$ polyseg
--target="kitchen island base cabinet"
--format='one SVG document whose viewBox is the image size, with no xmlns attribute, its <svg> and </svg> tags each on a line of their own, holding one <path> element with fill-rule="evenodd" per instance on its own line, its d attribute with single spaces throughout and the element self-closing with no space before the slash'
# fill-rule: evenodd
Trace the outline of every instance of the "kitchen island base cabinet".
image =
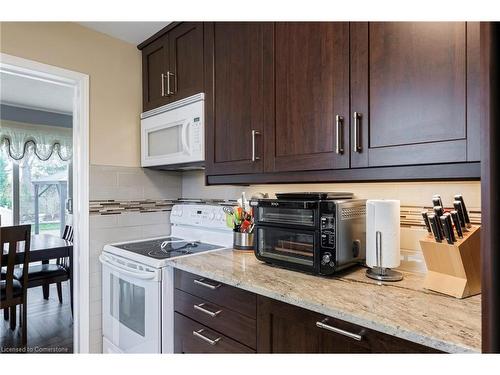
<svg viewBox="0 0 500 375">
<path fill-rule="evenodd" d="M 268 298 L 258 295 L 257 302 L 257 347 L 259 353 L 438 353 L 437 350 L 362 327 Z"/>
</svg>

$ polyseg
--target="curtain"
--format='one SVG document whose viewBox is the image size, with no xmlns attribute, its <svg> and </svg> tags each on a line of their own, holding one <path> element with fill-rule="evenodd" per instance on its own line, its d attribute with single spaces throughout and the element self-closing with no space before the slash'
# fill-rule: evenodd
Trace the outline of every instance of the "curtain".
<svg viewBox="0 0 500 375">
<path fill-rule="evenodd" d="M 53 126 L 37 125 L 28 124 L 3 120 L 0 123 L 0 146 L 5 154 L 10 158 L 18 162 L 30 157 L 35 156 L 42 161 L 46 161 L 55 155 L 63 161 L 69 161 L 72 156 L 72 129 Z"/>
</svg>

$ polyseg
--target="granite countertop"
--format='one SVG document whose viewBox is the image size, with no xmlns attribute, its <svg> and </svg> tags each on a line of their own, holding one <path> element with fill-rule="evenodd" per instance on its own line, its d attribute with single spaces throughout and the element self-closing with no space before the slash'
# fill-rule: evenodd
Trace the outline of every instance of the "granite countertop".
<svg viewBox="0 0 500 375">
<path fill-rule="evenodd" d="M 170 259 L 169 264 L 178 269 L 186 271 L 271 298 L 401 338 L 447 352 L 457 353 L 481 351 L 481 299 L 479 295 L 460 300 L 422 289 L 424 275 L 404 272 L 404 281 L 393 283 L 381 283 L 367 278 L 364 274 L 365 270 L 360 268 L 345 272 L 335 277 L 320 277 L 270 266 L 257 260 L 252 252 L 243 252 L 225 249 Z"/>
</svg>

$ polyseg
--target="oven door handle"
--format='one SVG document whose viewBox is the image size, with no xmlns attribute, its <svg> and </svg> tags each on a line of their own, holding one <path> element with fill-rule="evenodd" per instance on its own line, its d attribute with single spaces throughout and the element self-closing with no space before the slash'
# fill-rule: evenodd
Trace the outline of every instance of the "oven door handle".
<svg viewBox="0 0 500 375">
<path fill-rule="evenodd" d="M 128 276 L 139 279 L 146 280 L 150 280 L 155 278 L 156 274 L 155 272 L 133 271 L 129 268 L 124 267 L 120 266 L 115 263 L 108 257 L 103 254 L 99 255 L 99 260 L 102 264 L 107 266 L 114 270 L 122 273 Z"/>
</svg>

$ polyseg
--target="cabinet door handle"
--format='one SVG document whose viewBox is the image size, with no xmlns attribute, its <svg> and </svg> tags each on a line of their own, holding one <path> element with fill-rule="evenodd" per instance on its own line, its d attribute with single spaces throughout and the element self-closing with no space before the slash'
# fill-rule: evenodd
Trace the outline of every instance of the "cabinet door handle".
<svg viewBox="0 0 500 375">
<path fill-rule="evenodd" d="M 205 303 L 200 303 L 202 304 L 194 305 L 193 304 L 193 308 L 208 315 L 213 318 L 220 314 L 222 311 L 223 310 L 219 310 L 214 312 L 209 310 L 204 307 L 205 305 Z"/>
<path fill-rule="evenodd" d="M 165 94 L 165 74 L 163 73 L 161 73 L 161 96 L 163 97 L 167 96 Z"/>
<path fill-rule="evenodd" d="M 219 337 L 213 340 L 209 338 L 202 334 L 205 330 L 206 329 L 200 329 L 200 330 L 192 332 L 194 336 L 199 338 L 213 346 L 214 345 L 216 345 L 221 339 L 221 337 Z"/>
<path fill-rule="evenodd" d="M 337 135 L 336 142 L 336 153 L 338 154 L 342 154 L 344 153 L 343 140 L 343 123 L 344 119 L 343 116 L 337 115 L 336 116 L 336 131 Z"/>
<path fill-rule="evenodd" d="M 357 334 L 346 331 L 339 328 L 334 327 L 325 323 L 326 319 L 325 320 L 316 322 L 316 326 L 319 328 L 327 330 L 336 333 L 346 336 L 355 340 L 360 341 L 362 340 L 362 336 L 361 334 Z"/>
<path fill-rule="evenodd" d="M 354 136 L 353 151 L 356 152 L 360 152 L 362 148 L 360 144 L 359 145 L 360 133 L 360 122 L 361 114 L 358 112 L 354 112 L 353 115 L 353 132 Z"/>
<path fill-rule="evenodd" d="M 260 158 L 259 156 L 256 156 L 256 147 L 255 138 L 256 136 L 261 134 L 260 131 L 254 130 L 253 129 L 251 133 L 252 135 L 252 159 L 251 157 L 252 162 L 254 162 L 261 159 Z"/>
<path fill-rule="evenodd" d="M 177 91 L 176 87 L 177 87 L 176 79 L 175 78 L 175 74 L 169 71 L 167 73 L 167 96 L 169 95 L 173 95 Z M 174 83 L 175 91 L 171 91 L 171 84 L 170 86 L 171 78 L 169 77 L 174 77 Z"/>
<path fill-rule="evenodd" d="M 205 287 L 212 290 L 215 290 L 221 287 L 222 285 L 223 284 L 219 284 L 213 285 L 206 282 L 205 279 L 201 279 L 199 280 L 195 279 L 193 282 L 198 285 Z"/>
</svg>

